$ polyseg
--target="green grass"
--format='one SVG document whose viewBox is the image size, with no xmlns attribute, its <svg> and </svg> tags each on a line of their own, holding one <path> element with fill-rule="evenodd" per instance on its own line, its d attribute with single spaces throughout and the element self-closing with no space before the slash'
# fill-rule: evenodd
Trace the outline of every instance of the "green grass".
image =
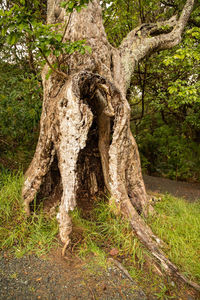
<svg viewBox="0 0 200 300">
<path fill-rule="evenodd" d="M 35 208 L 33 213 L 28 219 L 23 210 L 21 191 L 23 179 L 23 174 L 20 172 L 13 174 L 7 172 L 3 172 L 0 177 L 0 221 L 1 219 L 0 227 L 0 249 L 4 250 L 11 249 L 17 257 L 23 256 L 25 254 L 30 254 L 34 253 L 37 255 L 45 254 L 54 244 L 55 238 L 58 232 L 58 226 L 56 218 L 51 219 L 42 212 L 42 208 Z"/>
<path fill-rule="evenodd" d="M 193 280 L 200 281 L 200 201 L 193 203 L 186 202 L 185 200 L 176 198 L 169 195 L 164 195 L 162 201 L 157 203 L 155 206 L 155 208 L 158 213 L 156 217 L 149 218 L 149 223 L 152 228 L 154 233 L 156 234 L 167 243 L 168 247 L 165 251 L 170 259 L 176 264 L 185 275 Z"/>
<path fill-rule="evenodd" d="M 123 218 L 120 214 L 116 214 L 116 208 L 114 205 L 110 206 L 107 202 L 101 200 L 96 203 L 94 208 L 87 219 L 83 218 L 84 213 L 79 209 L 74 210 L 71 214 L 74 231 L 74 237 L 72 234 L 72 244 L 77 246 L 73 250 L 77 255 L 88 262 L 89 257 L 89 272 L 95 272 L 97 264 L 105 268 L 109 266 L 107 258 L 111 256 L 110 251 L 115 248 L 118 252 L 113 258 L 123 263 L 122 264 L 128 271 L 131 276 L 138 285 L 145 290 L 147 294 L 154 295 L 159 299 L 169 299 L 169 295 L 172 295 L 172 300 L 176 292 L 176 288 L 171 285 L 161 277 L 152 272 L 151 266 L 146 267 L 145 258 L 150 255 L 136 237 L 133 232 L 128 221 Z"/>
<path fill-rule="evenodd" d="M 118 252 L 117 256 L 123 258 L 128 257 L 130 262 L 135 264 L 136 263 L 142 265 L 144 262 L 143 253 L 144 249 L 134 234 L 130 227 L 129 222 L 119 215 L 116 216 L 112 208 L 107 202 L 101 201 L 97 203 L 92 212 L 89 220 L 81 217 L 81 210 L 76 210 L 72 212 L 72 219 L 75 231 L 77 231 L 76 228 L 82 232 L 82 240 L 77 247 L 78 252 L 81 257 L 87 256 L 89 253 L 93 253 L 95 256 L 99 257 L 102 262 L 107 258 L 105 253 L 109 253 L 114 247 Z"/>
</svg>

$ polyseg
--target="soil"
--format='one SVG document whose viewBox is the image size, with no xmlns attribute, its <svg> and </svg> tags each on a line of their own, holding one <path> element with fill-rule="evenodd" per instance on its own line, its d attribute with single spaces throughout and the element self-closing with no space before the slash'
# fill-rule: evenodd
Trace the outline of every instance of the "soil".
<svg viewBox="0 0 200 300">
<path fill-rule="evenodd" d="M 65 258 L 61 256 L 61 248 L 53 249 L 52 253 L 44 257 L 28 256 L 21 258 L 12 258 L 8 253 L 0 252 L 0 300 L 9 299 L 24 300 L 28 299 L 33 300 L 39 299 L 43 300 L 67 300 L 86 299 L 115 300 L 128 299 L 132 300 L 157 299 L 161 298 L 145 295 L 144 291 L 134 282 L 127 278 L 125 274 L 120 269 L 113 265 L 111 265 L 106 269 L 95 263 L 95 257 L 91 257 L 84 262 L 74 255 L 67 254 Z M 147 176 L 143 176 L 146 185 L 147 191 L 151 193 L 169 193 L 176 196 L 182 197 L 190 201 L 200 199 L 200 184 L 193 184 L 180 182 L 176 182 L 166 179 Z M 176 298 L 180 299 L 194 300 L 199 298 L 197 298 L 188 294 L 185 298 Z"/>
</svg>

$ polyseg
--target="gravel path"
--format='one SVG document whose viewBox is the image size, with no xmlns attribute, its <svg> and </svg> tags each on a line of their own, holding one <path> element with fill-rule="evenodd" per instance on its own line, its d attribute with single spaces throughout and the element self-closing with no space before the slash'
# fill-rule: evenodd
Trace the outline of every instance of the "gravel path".
<svg viewBox="0 0 200 300">
<path fill-rule="evenodd" d="M 147 299 L 143 291 L 121 273 L 119 269 L 113 266 L 108 268 L 108 270 L 94 265 L 90 268 L 90 264 L 81 262 L 79 259 L 75 259 L 68 261 L 66 259 L 59 257 L 60 250 L 54 257 L 48 257 L 48 260 L 38 258 L 34 256 L 24 257 L 20 259 L 7 257 L 5 253 L 0 253 L 0 299 L 3 300 L 7 299 L 10 300 L 34 300 L 38 299 L 51 300 L 83 300 L 95 299 L 106 300 L 119 300 L 123 299 L 134 300 L 143 300 Z"/>
<path fill-rule="evenodd" d="M 180 197 L 190 201 L 200 200 L 200 183 L 189 183 L 185 182 L 175 181 L 168 179 L 163 178 L 144 175 L 143 177 L 147 191 L 157 193 L 168 193 L 177 197 Z"/>
</svg>

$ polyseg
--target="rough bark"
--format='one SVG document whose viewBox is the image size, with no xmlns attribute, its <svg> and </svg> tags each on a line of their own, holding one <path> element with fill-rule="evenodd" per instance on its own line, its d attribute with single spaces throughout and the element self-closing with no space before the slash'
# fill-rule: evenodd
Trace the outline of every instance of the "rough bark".
<svg viewBox="0 0 200 300">
<path fill-rule="evenodd" d="M 98 0 L 91 1 L 86 9 L 82 9 L 80 13 L 74 12 L 68 16 L 59 6 L 59 0 L 48 0 L 48 23 L 61 22 L 68 25 L 63 31 L 63 41 L 69 40 L 73 41 L 85 39 L 92 50 L 91 54 L 87 53 L 83 55 L 76 53 L 59 57 L 60 64 L 67 67 L 65 74 L 59 73 L 53 73 L 47 80 L 48 64 L 44 68 L 42 74 L 44 90 L 43 108 L 40 124 L 40 135 L 34 157 L 27 171 L 23 189 L 23 194 L 25 209 L 28 215 L 30 211 L 30 204 L 38 192 L 42 193 L 44 188 L 46 195 L 54 193 L 56 188 L 60 190 L 61 198 L 58 217 L 61 240 L 67 245 L 72 228 L 69 211 L 74 209 L 77 204 L 81 205 L 81 201 L 89 200 L 99 192 L 109 191 L 111 198 L 116 204 L 124 215 L 129 218 L 133 229 L 145 245 L 168 274 L 180 277 L 188 282 L 178 271 L 176 267 L 165 257 L 160 249 L 162 243 L 145 223 L 140 215 L 146 216 L 152 209 L 149 203 L 141 173 L 140 161 L 137 146 L 130 130 L 130 108 L 126 98 L 126 93 L 136 62 L 152 51 L 170 48 L 180 41 L 182 32 L 193 6 L 193 0 L 188 0 L 179 19 L 175 17 L 164 23 L 170 26 L 171 31 L 167 33 L 162 33 L 162 24 L 144 24 L 132 31 L 122 43 L 118 50 L 113 48 L 107 40 L 102 21 L 101 8 Z M 53 62 L 55 57 L 51 56 L 49 61 Z M 61 180 L 55 179 L 55 174 Z M 57 163 L 58 169 L 54 170 Z"/>
</svg>

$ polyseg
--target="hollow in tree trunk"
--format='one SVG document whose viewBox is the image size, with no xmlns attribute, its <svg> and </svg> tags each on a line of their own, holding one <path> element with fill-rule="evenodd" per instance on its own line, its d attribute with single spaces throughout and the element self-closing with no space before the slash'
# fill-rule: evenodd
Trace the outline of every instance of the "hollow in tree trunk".
<svg viewBox="0 0 200 300">
<path fill-rule="evenodd" d="M 158 24 L 143 24 L 129 33 L 118 49 L 112 47 L 108 42 L 103 25 L 102 20 L 100 1 L 93 0 L 79 14 L 75 11 L 68 16 L 59 5 L 60 1 L 48 0 L 47 22 L 68 24 L 67 28 L 63 29 L 63 41 L 71 41 L 86 40 L 92 51 L 83 55 L 76 52 L 70 55 L 63 55 L 59 57 L 59 63 L 65 71 L 54 72 L 47 80 L 48 64 L 44 67 L 42 74 L 44 93 L 43 106 L 40 124 L 40 134 L 34 157 L 26 173 L 23 189 L 23 194 L 25 209 L 28 215 L 30 211 L 30 205 L 37 193 L 42 193 L 47 196 L 59 191 L 61 199 L 58 216 L 60 232 L 60 237 L 63 243 L 68 244 L 70 232 L 73 230 L 69 214 L 81 201 L 85 201 L 100 193 L 108 191 L 111 196 L 109 201 L 114 201 L 121 212 L 129 219 L 133 229 L 140 239 L 151 252 L 155 259 L 169 275 L 177 276 L 188 282 L 178 271 L 176 267 L 166 258 L 161 250 L 162 242 L 156 237 L 140 216 L 146 216 L 152 209 L 149 204 L 141 172 L 140 161 L 137 146 L 130 129 L 130 108 L 126 98 L 126 94 L 135 66 L 139 60 L 152 52 L 173 47 L 181 40 L 181 35 L 193 7 L 193 0 L 188 0 L 179 19 L 175 16 L 169 20 Z M 49 59 L 53 62 L 54 58 L 52 54 Z M 165 33 L 163 25 L 168 25 Z"/>
</svg>

